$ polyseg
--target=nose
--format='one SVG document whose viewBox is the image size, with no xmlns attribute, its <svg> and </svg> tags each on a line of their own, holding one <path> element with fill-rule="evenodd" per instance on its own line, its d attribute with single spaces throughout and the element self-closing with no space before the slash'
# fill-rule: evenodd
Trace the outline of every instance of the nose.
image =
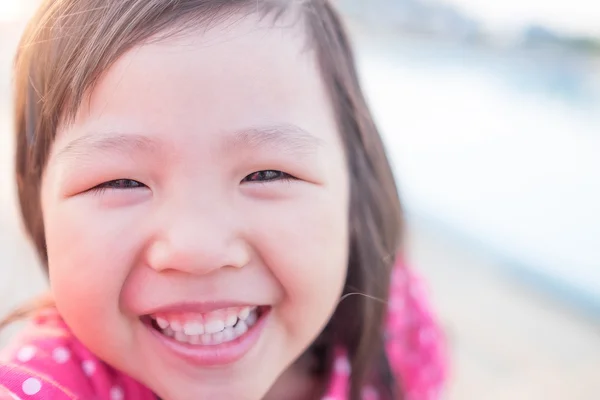
<svg viewBox="0 0 600 400">
<path fill-rule="evenodd" d="M 170 209 L 163 212 L 164 217 L 157 220 L 156 234 L 150 242 L 146 250 L 146 263 L 157 272 L 176 271 L 199 275 L 208 274 L 222 268 L 242 268 L 250 262 L 250 252 L 249 245 L 244 239 L 240 225 L 231 212 L 225 212 L 217 207 L 212 207 L 203 210 L 193 206 L 188 208 Z"/>
</svg>

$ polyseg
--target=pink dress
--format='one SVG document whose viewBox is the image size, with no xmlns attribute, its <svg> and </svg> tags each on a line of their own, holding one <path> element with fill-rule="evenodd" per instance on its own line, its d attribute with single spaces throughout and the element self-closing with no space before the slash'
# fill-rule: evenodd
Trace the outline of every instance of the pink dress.
<svg viewBox="0 0 600 400">
<path fill-rule="evenodd" d="M 28 399 L 43 400 L 68 400 L 72 399 L 87 400 L 156 400 L 156 396 L 146 387 L 101 361 L 77 340 L 55 310 L 46 310 L 38 315 L 29 329 L 17 340 L 0 354 L 0 400 Z M 443 336 L 430 312 L 421 282 L 407 271 L 403 266 L 399 265 L 394 271 L 388 317 L 387 350 L 392 367 L 403 386 L 406 400 L 436 400 L 441 398 L 441 390 L 447 374 Z M 350 365 L 343 352 L 339 352 L 324 400 L 346 400 L 349 386 Z M 363 400 L 377 400 L 378 396 L 373 388 L 366 387 L 363 391 Z"/>
</svg>

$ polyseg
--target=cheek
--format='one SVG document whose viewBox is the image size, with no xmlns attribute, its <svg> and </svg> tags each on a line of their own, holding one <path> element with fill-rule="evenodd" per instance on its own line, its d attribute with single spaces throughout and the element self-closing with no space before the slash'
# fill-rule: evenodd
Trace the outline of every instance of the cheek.
<svg viewBox="0 0 600 400">
<path fill-rule="evenodd" d="M 336 306 L 346 278 L 348 258 L 348 209 L 345 191 L 333 193 L 322 193 L 294 201 L 273 212 L 266 213 L 262 210 L 254 215 L 262 220 L 260 233 L 256 235 L 254 247 L 258 249 L 265 264 L 280 283 L 285 292 L 285 301 L 278 307 L 280 315 L 292 335 L 300 335 L 304 337 L 308 334 L 313 338 L 329 319 Z"/>
<path fill-rule="evenodd" d="M 45 208 L 44 213 L 51 288 L 59 309 L 68 322 L 93 326 L 94 321 L 109 321 L 114 324 L 119 323 L 119 301 L 121 289 L 128 275 L 135 251 L 134 239 L 127 230 L 127 226 L 131 226 L 129 221 L 124 220 L 117 215 L 109 215 L 87 212 L 82 202 L 68 201 L 61 204 L 49 204 Z"/>
</svg>

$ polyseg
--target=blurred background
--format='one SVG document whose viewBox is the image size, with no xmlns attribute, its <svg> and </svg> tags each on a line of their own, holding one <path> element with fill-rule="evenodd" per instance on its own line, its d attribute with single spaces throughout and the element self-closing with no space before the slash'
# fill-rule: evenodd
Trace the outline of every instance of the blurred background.
<svg viewBox="0 0 600 400">
<path fill-rule="evenodd" d="M 600 4 L 591 0 L 429 0 L 336 0 L 347 19 L 356 46 L 357 60 L 364 87 L 394 164 L 408 218 L 407 248 L 412 266 L 427 278 L 433 301 L 448 334 L 452 355 L 452 375 L 445 399 L 600 399 Z M 46 287 L 30 248 L 23 239 L 17 214 L 12 172 L 12 147 L 10 97 L 10 66 L 19 35 L 37 0 L 1 0 L 0 13 L 0 316 Z M 9 335 L 0 336 L 0 345 Z"/>
</svg>

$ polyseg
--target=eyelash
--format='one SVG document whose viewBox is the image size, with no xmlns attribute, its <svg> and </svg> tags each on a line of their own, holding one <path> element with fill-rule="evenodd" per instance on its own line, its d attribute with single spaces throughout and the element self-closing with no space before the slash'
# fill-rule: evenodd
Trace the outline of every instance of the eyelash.
<svg viewBox="0 0 600 400">
<path fill-rule="evenodd" d="M 277 170 L 261 170 L 248 175 L 242 180 L 242 183 L 267 183 L 277 181 L 286 181 L 295 180 L 296 178 L 284 172 Z M 261 180 L 249 180 L 255 177 L 262 177 L 264 178 Z M 272 177 L 264 177 L 269 174 L 275 174 L 278 176 Z"/>
<path fill-rule="evenodd" d="M 106 182 L 105 182 L 91 189 L 90 191 L 97 194 L 101 194 L 107 190 L 129 190 L 147 187 L 145 185 L 137 181 L 130 179 L 118 179 Z"/>
<path fill-rule="evenodd" d="M 254 172 L 246 176 L 240 183 L 266 183 L 278 181 L 289 181 L 297 179 L 284 172 L 277 170 L 263 170 Z M 117 179 L 100 184 L 90 190 L 92 192 L 100 194 L 107 190 L 129 190 L 147 187 L 143 183 L 130 179 Z M 261 177 L 264 179 L 252 180 L 254 178 L 259 178 Z M 273 176 L 274 173 L 277 176 Z"/>
</svg>

